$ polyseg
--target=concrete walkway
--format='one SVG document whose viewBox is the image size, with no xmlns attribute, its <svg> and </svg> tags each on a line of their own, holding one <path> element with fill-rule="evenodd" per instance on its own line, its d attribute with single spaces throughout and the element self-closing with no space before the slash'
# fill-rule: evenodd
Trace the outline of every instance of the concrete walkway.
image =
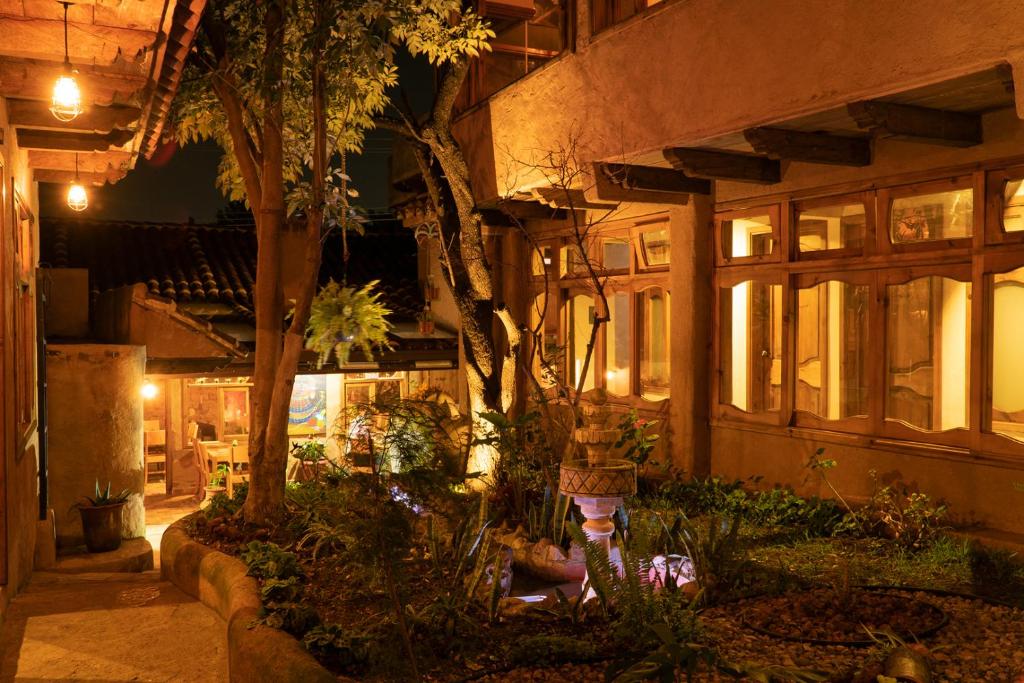
<svg viewBox="0 0 1024 683">
<path fill-rule="evenodd" d="M 139 573 L 95 573 L 67 574 L 52 572 L 34 572 L 28 588 L 13 600 L 6 619 L 0 628 L 0 682 L 85 681 L 91 683 L 117 683 L 129 681 L 219 682 L 227 680 L 226 625 L 215 613 L 168 582 L 161 581 L 158 570 Z M 154 500 L 152 509 L 147 495 L 147 521 L 155 522 L 147 534 L 157 551 L 161 532 L 170 522 L 195 508 L 185 499 Z"/>
</svg>

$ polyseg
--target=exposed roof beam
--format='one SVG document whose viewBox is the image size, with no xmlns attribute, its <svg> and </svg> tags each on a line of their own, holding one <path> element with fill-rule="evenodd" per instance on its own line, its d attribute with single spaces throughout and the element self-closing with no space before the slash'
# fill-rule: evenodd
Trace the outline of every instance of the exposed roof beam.
<svg viewBox="0 0 1024 683">
<path fill-rule="evenodd" d="M 610 210 L 615 208 L 615 203 L 596 202 L 587 200 L 582 189 L 550 187 L 533 188 L 532 193 L 538 202 L 554 209 L 585 210 Z"/>
<path fill-rule="evenodd" d="M 75 171 L 44 169 L 34 169 L 33 180 L 42 183 L 69 184 L 76 179 Z M 82 184 L 97 185 L 117 182 L 125 175 L 126 171 L 116 171 L 112 170 L 105 173 L 79 172 L 78 179 Z"/>
<path fill-rule="evenodd" d="M 598 198 L 615 201 L 634 201 L 660 203 L 686 203 L 690 194 L 710 195 L 711 191 L 711 181 L 706 179 L 693 178 L 680 171 L 668 168 L 612 163 L 601 163 L 596 165 L 594 176 L 598 191 Z"/>
<path fill-rule="evenodd" d="M 116 130 L 103 134 L 79 132 L 68 132 L 50 131 L 19 128 L 17 132 L 18 146 L 24 149 L 63 150 L 83 152 L 104 151 L 114 147 L 121 147 L 134 137 L 134 132 L 127 130 Z"/>
<path fill-rule="evenodd" d="M 126 129 L 136 123 L 141 114 L 139 107 L 123 106 L 91 106 L 72 121 L 66 123 L 58 121 L 49 110 L 49 103 L 45 101 L 13 99 L 7 100 L 9 122 L 12 126 L 27 128 L 61 131 L 75 131 L 108 133 L 114 130 Z"/>
<path fill-rule="evenodd" d="M 958 147 L 968 147 L 982 143 L 981 115 L 872 100 L 866 100 L 847 105 L 847 110 L 859 127 L 884 136 L 934 144 Z"/>
<path fill-rule="evenodd" d="M 780 182 L 781 178 L 781 167 L 779 161 L 759 156 L 724 151 L 693 148 L 665 148 L 662 153 L 675 169 L 694 177 L 718 180 L 730 180 L 763 184 Z"/>
<path fill-rule="evenodd" d="M 0 59 L 0 96 L 45 101 L 50 101 L 55 80 L 61 73 L 61 62 L 32 59 L 5 59 Z M 82 91 L 83 103 L 87 106 L 129 102 L 147 83 L 147 77 L 139 71 L 83 65 L 77 65 L 79 72 L 77 79 Z"/>
<path fill-rule="evenodd" d="M 552 208 L 548 205 L 533 201 L 511 200 L 504 199 L 497 202 L 497 209 L 487 209 L 490 213 L 484 215 L 488 222 L 497 225 L 502 224 L 497 214 L 520 220 L 563 220 L 567 218 L 567 212 L 562 209 Z"/>
<path fill-rule="evenodd" d="M 72 171 L 76 169 L 76 156 L 78 171 L 105 174 L 109 171 L 120 171 L 128 169 L 131 159 L 131 153 L 123 151 L 102 151 L 77 153 L 66 151 L 28 150 L 29 166 L 35 169 L 46 169 Z"/>
<path fill-rule="evenodd" d="M 814 163 L 860 167 L 870 165 L 871 161 L 871 149 L 870 140 L 862 138 L 832 135 L 827 133 L 801 131 L 767 127 L 757 127 L 744 130 L 744 137 L 757 153 L 776 159 Z"/>
<path fill-rule="evenodd" d="M 140 62 L 154 44 L 158 35 L 155 31 L 68 21 L 68 50 L 72 64 L 112 64 L 122 58 Z M 0 55 L 14 57 L 37 58 L 62 61 L 64 53 L 64 25 L 62 19 L 53 19 L 0 14 L 0 35 L 4 36 L 0 44 Z"/>
</svg>

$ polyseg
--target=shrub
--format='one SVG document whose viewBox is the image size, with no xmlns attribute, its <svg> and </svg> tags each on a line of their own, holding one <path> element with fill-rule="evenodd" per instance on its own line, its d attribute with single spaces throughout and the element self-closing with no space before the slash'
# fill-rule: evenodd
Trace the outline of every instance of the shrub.
<svg viewBox="0 0 1024 683">
<path fill-rule="evenodd" d="M 240 554 L 240 558 L 247 566 L 249 575 L 261 579 L 285 579 L 293 577 L 301 577 L 302 573 L 295 554 L 284 550 L 274 543 L 251 541 Z"/>
<path fill-rule="evenodd" d="M 320 660 L 331 664 L 333 669 L 349 673 L 357 673 L 369 660 L 369 639 L 367 635 L 354 633 L 337 624 L 317 625 L 305 634 L 302 641 L 305 648 Z"/>
</svg>

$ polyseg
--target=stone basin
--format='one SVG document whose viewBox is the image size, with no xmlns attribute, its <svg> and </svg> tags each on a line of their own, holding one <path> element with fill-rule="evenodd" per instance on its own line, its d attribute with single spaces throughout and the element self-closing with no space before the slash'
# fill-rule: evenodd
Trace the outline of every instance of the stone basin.
<svg viewBox="0 0 1024 683">
<path fill-rule="evenodd" d="M 619 459 L 609 459 L 599 465 L 592 465 L 584 459 L 561 463 L 559 486 L 561 493 L 578 498 L 620 498 L 636 493 L 636 464 L 630 461 Z"/>
</svg>

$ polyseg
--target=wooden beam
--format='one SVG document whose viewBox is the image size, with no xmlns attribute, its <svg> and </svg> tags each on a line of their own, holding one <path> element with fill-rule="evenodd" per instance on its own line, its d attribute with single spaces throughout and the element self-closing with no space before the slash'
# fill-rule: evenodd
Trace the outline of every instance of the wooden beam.
<svg viewBox="0 0 1024 683">
<path fill-rule="evenodd" d="M 615 208 L 615 203 L 596 202 L 587 200 L 582 189 L 547 187 L 533 188 L 532 193 L 535 199 L 542 204 L 555 209 L 582 210 L 610 210 Z"/>
<path fill-rule="evenodd" d="M 887 137 L 955 147 L 968 147 L 982 143 L 981 115 L 872 100 L 867 100 L 848 104 L 846 108 L 859 127 Z"/>
<path fill-rule="evenodd" d="M 126 130 L 116 130 L 104 134 L 77 132 L 63 132 L 17 128 L 18 146 L 24 149 L 49 150 L 65 150 L 82 152 L 105 151 L 113 147 L 121 147 L 134 137 L 134 132 Z"/>
<path fill-rule="evenodd" d="M 121 151 L 104 151 L 77 153 L 65 151 L 33 150 L 28 150 L 28 165 L 34 169 L 44 169 L 74 171 L 77 156 L 79 172 L 87 172 L 105 174 L 109 171 L 118 171 L 130 169 L 132 161 L 132 156 L 129 152 Z"/>
<path fill-rule="evenodd" d="M 567 216 L 567 212 L 561 209 L 552 208 L 548 205 L 533 201 L 513 200 L 500 200 L 497 205 L 496 211 L 519 220 L 564 220 Z"/>
<path fill-rule="evenodd" d="M 74 171 L 43 169 L 35 169 L 33 176 L 34 180 L 41 183 L 69 184 L 75 180 L 76 176 Z M 117 182 L 125 175 L 126 171 L 109 171 L 105 173 L 79 172 L 78 177 L 79 181 L 88 185 L 100 185 Z"/>
<path fill-rule="evenodd" d="M 694 148 L 667 148 L 662 151 L 664 156 L 676 170 L 682 171 L 689 176 L 718 180 L 730 180 L 763 184 L 778 183 L 781 179 L 781 167 L 779 161 L 749 154 Z"/>
<path fill-rule="evenodd" d="M 68 21 L 68 50 L 72 64 L 111 64 L 126 58 L 132 61 L 144 61 L 153 49 L 157 38 L 157 31 Z M 64 25 L 62 19 L 18 16 L 0 13 L 0 56 L 4 56 L 62 61 L 64 54 Z"/>
<path fill-rule="evenodd" d="M 107 105 L 114 103 L 129 104 L 147 84 L 147 76 L 137 68 L 103 67 L 84 65 L 76 66 L 79 72 L 76 77 L 82 92 L 83 102 L 86 106 Z M 0 58 L 0 96 L 48 102 L 52 95 L 53 84 L 62 71 L 62 64 L 58 61 L 49 61 L 34 59 L 14 59 Z"/>
<path fill-rule="evenodd" d="M 645 193 L 674 194 L 686 195 L 693 194 L 709 195 L 711 191 L 711 183 L 708 179 L 692 178 L 684 173 L 673 169 L 657 167 L 611 163 L 603 163 L 596 169 L 603 177 L 624 190 Z"/>
<path fill-rule="evenodd" d="M 788 160 L 813 163 L 859 167 L 871 165 L 871 149 L 870 140 L 863 138 L 840 136 L 819 132 L 809 132 L 766 127 L 757 127 L 744 130 L 744 137 L 756 152 L 774 159 Z"/>
<path fill-rule="evenodd" d="M 141 109 L 133 106 L 91 106 L 72 121 L 66 123 L 58 121 L 49 110 L 49 103 L 44 101 L 16 99 L 7 99 L 9 125 L 17 127 L 50 130 L 107 133 L 128 128 L 137 122 L 141 116 Z"/>
</svg>

